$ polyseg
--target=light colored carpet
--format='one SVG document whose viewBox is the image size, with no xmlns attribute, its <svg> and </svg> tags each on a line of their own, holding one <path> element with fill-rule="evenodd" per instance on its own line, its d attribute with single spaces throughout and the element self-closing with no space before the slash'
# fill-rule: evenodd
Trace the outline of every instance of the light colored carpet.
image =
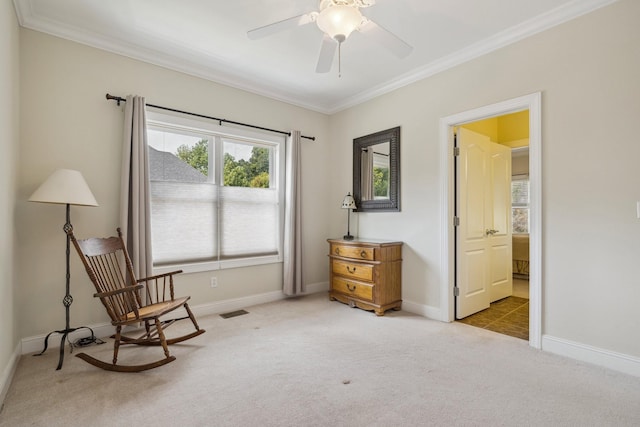
<svg viewBox="0 0 640 427">
<path fill-rule="evenodd" d="M 228 319 L 212 316 L 198 319 L 208 333 L 171 348 L 178 360 L 157 369 L 136 374 L 108 373 L 67 355 L 62 371 L 55 371 L 57 351 L 50 351 L 42 357 L 22 356 L 0 417 L 0 426 L 386 426 L 470 425 L 543 426 L 607 426 L 640 425 L 640 379 L 530 349 L 528 342 L 459 323 L 444 324 L 404 312 L 390 312 L 383 317 L 328 300 L 326 293 L 246 308 L 250 314 Z M 153 358 L 161 354 L 161 349 L 125 346 L 120 352 Z M 111 340 L 106 345 L 89 347 L 84 350 L 107 361 L 111 355 Z"/>
</svg>

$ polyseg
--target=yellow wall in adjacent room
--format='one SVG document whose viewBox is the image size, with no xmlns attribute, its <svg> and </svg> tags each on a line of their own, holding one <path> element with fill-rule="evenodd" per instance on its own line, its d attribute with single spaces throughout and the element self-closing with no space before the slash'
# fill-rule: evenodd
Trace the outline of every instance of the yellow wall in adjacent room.
<svg viewBox="0 0 640 427">
<path fill-rule="evenodd" d="M 529 115 L 527 110 L 523 111 L 469 123 L 461 126 L 462 127 L 487 136 L 494 142 L 514 148 L 528 145 L 529 131 Z"/>
<path fill-rule="evenodd" d="M 489 137 L 493 141 L 498 141 L 499 136 L 498 133 L 499 126 L 498 125 L 498 118 L 496 117 L 487 119 L 473 122 L 461 125 L 461 127 L 472 131 Z"/>
<path fill-rule="evenodd" d="M 521 145 L 511 145 L 510 142 L 515 142 L 529 138 L 529 114 L 528 110 L 505 115 L 498 118 L 498 141 L 503 144 L 515 147 Z"/>
</svg>

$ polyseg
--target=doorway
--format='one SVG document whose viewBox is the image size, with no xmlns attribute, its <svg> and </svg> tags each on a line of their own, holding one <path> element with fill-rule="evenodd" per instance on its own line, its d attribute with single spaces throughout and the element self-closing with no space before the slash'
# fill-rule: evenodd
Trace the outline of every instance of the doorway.
<svg viewBox="0 0 640 427">
<path fill-rule="evenodd" d="M 528 173 L 529 118 L 528 109 L 518 112 L 464 124 L 456 129 L 456 161 L 455 165 L 456 191 L 456 211 L 457 225 L 455 229 L 456 267 L 455 319 L 459 322 L 528 341 L 529 324 L 528 259 L 529 248 L 528 193 Z"/>
<path fill-rule="evenodd" d="M 454 129 L 462 125 L 477 121 L 500 116 L 525 110 L 529 110 L 529 182 L 530 198 L 529 221 L 530 232 L 529 251 L 529 345 L 540 349 L 541 340 L 541 202 L 541 93 L 529 95 L 457 114 L 440 120 L 441 159 L 443 184 L 442 199 L 443 210 L 441 220 L 443 233 L 442 262 L 443 280 L 441 287 L 442 320 L 450 322 L 454 320 L 456 298 L 454 294 L 456 264 L 455 217 L 455 190 Z"/>
</svg>

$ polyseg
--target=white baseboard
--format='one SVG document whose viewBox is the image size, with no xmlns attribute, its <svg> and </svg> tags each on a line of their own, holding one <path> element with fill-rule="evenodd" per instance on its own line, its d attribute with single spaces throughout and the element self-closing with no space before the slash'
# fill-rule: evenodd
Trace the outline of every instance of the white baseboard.
<svg viewBox="0 0 640 427">
<path fill-rule="evenodd" d="M 610 369 L 638 377 L 640 377 L 640 358 L 595 347 L 547 335 L 543 335 L 542 340 L 542 350 L 545 351 Z"/>
<path fill-rule="evenodd" d="M 305 289 L 304 295 L 308 295 L 316 293 L 324 292 L 328 292 L 330 288 L 328 280 L 324 282 L 322 282 L 311 284 L 305 285 Z"/>
<path fill-rule="evenodd" d="M 237 310 L 251 306 L 275 301 L 287 298 L 280 290 L 270 292 L 210 303 L 190 306 L 195 316 L 203 316 L 228 312 Z M 21 344 L 20 354 L 28 354 L 43 351 L 46 334 L 23 338 Z M 114 333 L 114 327 L 109 323 L 100 323 L 102 324 L 88 325 L 94 332 L 95 336 L 101 338 L 109 336 Z M 322 282 L 314 284 L 307 285 L 305 295 L 321 292 L 329 289 L 328 282 Z M 48 349 L 54 349 L 60 347 L 61 334 L 53 334 L 49 337 L 48 344 Z M 69 335 L 69 340 L 73 342 L 74 340 L 88 335 L 88 330 L 84 329 L 80 329 Z"/>
<path fill-rule="evenodd" d="M 418 315 L 431 319 L 441 321 L 442 312 L 440 308 L 435 307 L 416 303 L 414 302 L 403 300 L 402 305 L 402 310 Z"/>
<path fill-rule="evenodd" d="M 0 378 L 0 407 L 1 409 L 5 399 L 12 381 L 18 362 L 20 355 L 20 343 L 18 343 L 9 361 L 5 367 Z"/>
<path fill-rule="evenodd" d="M 41 335 L 24 338 L 21 341 L 21 354 L 27 354 L 41 352 L 44 347 L 46 335 Z M 88 325 L 93 331 L 95 336 L 101 338 L 112 335 L 114 332 L 114 326 L 109 323 L 102 323 L 100 324 Z M 55 333 L 50 335 L 47 350 L 52 349 L 59 348 L 62 335 Z M 90 332 L 87 329 L 83 328 L 69 334 L 68 338 L 72 342 L 79 338 L 90 336 Z"/>
<path fill-rule="evenodd" d="M 231 299 L 209 303 L 190 306 L 192 311 L 196 317 L 224 313 L 241 309 L 254 305 L 262 304 L 279 300 L 286 298 L 282 292 L 283 291 L 275 291 L 248 296 L 239 298 Z"/>
<path fill-rule="evenodd" d="M 542 350 L 577 360 L 600 366 L 634 376 L 640 377 L 640 358 L 547 335 L 543 335 L 542 340 Z M 261 294 L 211 303 L 192 306 L 192 310 L 196 316 L 202 316 L 233 311 L 251 306 L 286 299 L 285 295 L 280 290 Z M 42 351 L 46 335 L 23 338 L 16 348 L 0 379 L 0 404 L 3 402 L 14 374 L 20 355 Z M 411 313 L 435 320 L 441 320 L 441 312 L 439 308 L 404 300 L 401 309 Z M 105 337 L 113 334 L 114 328 L 109 322 L 90 326 L 97 337 Z M 305 295 L 328 291 L 329 287 L 328 282 L 321 282 L 306 286 Z M 49 341 L 49 348 L 59 348 L 61 336 L 57 334 L 52 334 Z M 72 341 L 87 334 L 87 329 L 81 329 L 69 335 Z"/>
<path fill-rule="evenodd" d="M 280 300 L 287 298 L 282 291 L 274 291 L 235 299 L 231 299 L 193 306 L 191 308 L 195 316 L 203 316 L 228 312 L 245 308 L 250 306 L 267 303 Z M 308 295 L 329 290 L 328 282 L 319 282 L 321 283 L 310 284 L 305 286 L 306 290 L 303 295 Z"/>
</svg>

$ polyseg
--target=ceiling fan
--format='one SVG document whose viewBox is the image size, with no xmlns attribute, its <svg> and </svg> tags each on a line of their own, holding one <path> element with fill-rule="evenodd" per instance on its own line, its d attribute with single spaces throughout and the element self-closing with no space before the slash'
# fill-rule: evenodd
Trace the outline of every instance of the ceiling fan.
<svg viewBox="0 0 640 427">
<path fill-rule="evenodd" d="M 352 32 L 356 30 L 382 45 L 399 58 L 403 58 L 409 55 L 413 48 L 404 41 L 361 14 L 360 9 L 374 5 L 376 0 L 319 0 L 319 10 L 293 17 L 251 30 L 247 34 L 249 38 L 253 40 L 268 36 L 282 31 L 315 22 L 324 35 L 316 68 L 316 72 L 323 73 L 330 71 L 335 53 L 336 48 L 338 48 L 339 68 L 340 69 L 340 46 L 349 36 Z"/>
</svg>

